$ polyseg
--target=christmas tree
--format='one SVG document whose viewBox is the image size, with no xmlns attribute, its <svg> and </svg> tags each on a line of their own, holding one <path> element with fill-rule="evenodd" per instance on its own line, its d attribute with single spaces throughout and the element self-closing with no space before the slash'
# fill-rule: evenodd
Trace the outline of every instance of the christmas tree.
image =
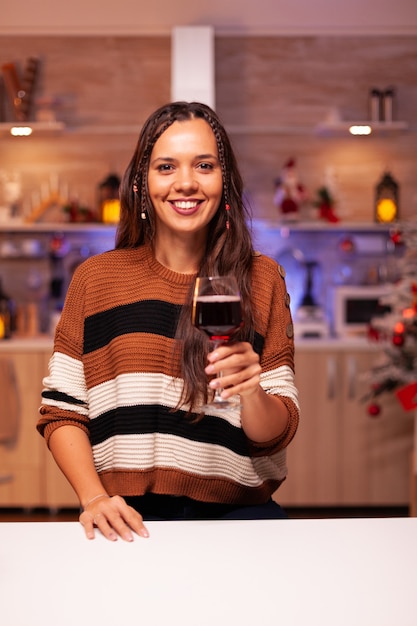
<svg viewBox="0 0 417 626">
<path fill-rule="evenodd" d="M 404 410 L 411 410 L 417 408 L 417 221 L 404 223 L 391 235 L 394 243 L 405 247 L 403 256 L 398 260 L 398 271 L 399 279 L 393 284 L 389 294 L 380 299 L 380 304 L 384 307 L 388 307 L 388 312 L 372 318 L 369 328 L 369 337 L 381 344 L 382 355 L 365 376 L 369 382 L 370 390 L 365 399 L 368 403 L 368 413 L 374 417 L 381 412 L 381 396 L 385 393 L 395 393 Z"/>
</svg>

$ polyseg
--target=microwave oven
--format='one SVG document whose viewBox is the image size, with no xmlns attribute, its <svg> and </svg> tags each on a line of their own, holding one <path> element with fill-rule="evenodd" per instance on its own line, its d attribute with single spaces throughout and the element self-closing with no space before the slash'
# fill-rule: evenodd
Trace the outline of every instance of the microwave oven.
<svg viewBox="0 0 417 626">
<path fill-rule="evenodd" d="M 371 319 L 377 315 L 386 313 L 391 310 L 389 306 L 380 302 L 379 300 L 390 293 L 390 285 L 345 285 L 334 288 L 333 305 L 333 327 L 334 333 L 338 336 L 345 337 L 361 335 L 366 335 Z"/>
</svg>

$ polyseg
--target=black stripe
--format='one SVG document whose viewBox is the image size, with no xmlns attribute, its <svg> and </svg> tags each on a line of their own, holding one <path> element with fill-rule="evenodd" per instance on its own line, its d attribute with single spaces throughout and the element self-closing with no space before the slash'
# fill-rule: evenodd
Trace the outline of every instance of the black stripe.
<svg viewBox="0 0 417 626">
<path fill-rule="evenodd" d="M 86 318 L 84 326 L 84 354 L 92 352 L 106 345 L 113 339 L 123 334 L 139 332 L 156 334 L 170 338 L 174 338 L 181 306 L 157 300 L 146 300 L 116 307 L 93 315 Z"/>
<path fill-rule="evenodd" d="M 254 339 L 252 344 L 254 350 L 257 354 L 261 356 L 264 347 L 264 343 L 265 341 L 263 336 L 256 332 L 254 334 Z"/>
<path fill-rule="evenodd" d="M 83 401 L 67 394 L 62 392 L 52 390 L 48 391 L 44 390 L 41 394 L 43 398 L 47 399 L 51 399 L 56 401 L 83 406 L 86 406 L 86 402 Z"/>
<path fill-rule="evenodd" d="M 171 412 L 168 408 L 157 405 L 143 405 L 130 407 L 122 407 L 109 411 L 97 418 L 91 420 L 89 425 L 91 445 L 96 445 L 115 435 L 148 434 L 157 433 L 176 436 L 193 441 L 204 443 L 215 444 L 225 447 L 242 456 L 249 456 L 248 443 L 242 429 L 234 426 L 219 418 L 206 415 L 201 421 L 194 423 L 181 411 Z"/>
<path fill-rule="evenodd" d="M 182 306 L 158 300 L 146 300 L 119 306 L 96 314 L 86 318 L 84 326 L 84 355 L 107 345 L 112 339 L 123 334 L 139 332 L 159 335 L 174 339 L 179 316 Z M 255 351 L 261 356 L 264 345 L 264 340 L 263 336 L 255 332 L 253 345 Z"/>
</svg>

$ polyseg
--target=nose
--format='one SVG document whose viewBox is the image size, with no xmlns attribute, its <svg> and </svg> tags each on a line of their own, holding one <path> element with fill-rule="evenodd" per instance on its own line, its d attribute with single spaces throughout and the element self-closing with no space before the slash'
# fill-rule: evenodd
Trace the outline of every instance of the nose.
<svg viewBox="0 0 417 626">
<path fill-rule="evenodd" d="M 195 175 L 194 169 L 191 167 L 183 167 L 178 169 L 174 185 L 176 191 L 181 191 L 189 193 L 194 192 L 198 187 L 198 182 Z"/>
</svg>

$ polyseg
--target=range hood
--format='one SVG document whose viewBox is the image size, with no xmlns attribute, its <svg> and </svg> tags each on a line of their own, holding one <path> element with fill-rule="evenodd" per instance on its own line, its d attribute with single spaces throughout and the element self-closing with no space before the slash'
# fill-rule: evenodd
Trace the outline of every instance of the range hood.
<svg viewBox="0 0 417 626">
<path fill-rule="evenodd" d="M 214 60 L 214 29 L 210 26 L 179 26 L 173 28 L 171 42 L 171 101 L 196 101 L 201 102 L 215 109 L 215 83 Z"/>
</svg>

